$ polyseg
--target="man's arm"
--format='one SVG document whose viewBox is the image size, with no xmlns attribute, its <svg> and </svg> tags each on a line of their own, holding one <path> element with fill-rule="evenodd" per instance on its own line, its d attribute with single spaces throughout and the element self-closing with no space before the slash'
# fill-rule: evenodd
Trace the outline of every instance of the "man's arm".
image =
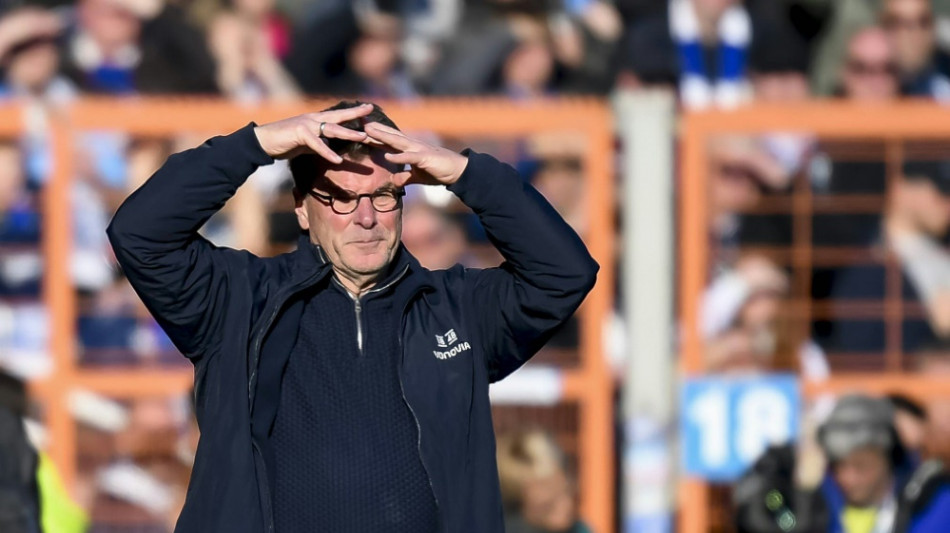
<svg viewBox="0 0 950 533">
<path fill-rule="evenodd" d="M 240 252 L 219 250 L 197 233 L 205 222 L 218 211 L 257 167 L 274 161 L 259 147 L 252 124 L 230 135 L 212 138 L 199 147 L 172 155 L 150 179 L 125 200 L 115 214 L 107 232 L 118 260 L 133 287 L 182 353 L 189 357 L 198 356 L 208 344 L 215 320 L 219 319 L 224 309 L 227 281 L 225 266 L 229 261 L 239 261 Z"/>
<path fill-rule="evenodd" d="M 333 153 L 320 136 L 362 141 L 366 134 L 342 127 L 338 123 L 364 116 L 373 110 L 372 105 L 340 110 L 307 114 L 260 126 L 250 125 L 230 135 L 211 139 L 199 147 L 173 155 L 152 177 L 120 206 L 107 231 L 118 260 L 133 287 L 182 353 L 191 358 L 199 356 L 214 339 L 226 310 L 231 277 L 227 272 L 250 268 L 253 256 L 246 252 L 217 248 L 197 233 L 203 224 L 222 207 L 258 166 L 272 163 L 274 159 L 309 151 L 335 162 L 341 161 L 340 155 Z"/>
<path fill-rule="evenodd" d="M 571 317 L 595 283 L 598 266 L 579 237 L 546 200 L 511 167 L 483 154 L 468 152 L 469 163 L 461 178 L 448 188 L 477 214 L 491 241 L 506 260 L 500 267 L 473 272 L 470 289 L 482 338 L 490 340 L 488 367 L 491 380 L 497 382 L 521 366 L 547 342 L 556 329 Z"/>
<path fill-rule="evenodd" d="M 410 169 L 394 175 L 395 183 L 444 184 L 475 212 L 484 226 L 489 237 L 506 260 L 499 268 L 467 272 L 467 284 L 480 337 L 486 342 L 487 364 L 491 381 L 502 379 L 526 362 L 574 312 L 594 285 L 598 266 L 574 231 L 535 189 L 523 181 L 514 169 L 486 155 L 473 152 L 460 154 L 413 139 L 391 128 L 373 123 L 366 125 L 366 132 L 373 138 L 399 151 L 385 155 L 390 162 L 410 165 Z"/>
</svg>

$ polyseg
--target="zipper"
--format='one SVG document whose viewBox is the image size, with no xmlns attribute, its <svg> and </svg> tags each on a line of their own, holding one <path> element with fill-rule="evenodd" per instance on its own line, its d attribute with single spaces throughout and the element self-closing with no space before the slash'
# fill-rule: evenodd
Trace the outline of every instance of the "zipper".
<svg viewBox="0 0 950 533">
<path fill-rule="evenodd" d="M 354 308 L 357 330 L 357 343 L 359 355 L 363 356 L 363 332 L 361 316 L 362 307 L 361 298 L 355 295 L 343 286 L 341 282 L 334 276 L 333 281 L 343 289 L 348 296 L 354 301 Z M 374 293 L 380 292 L 390 287 L 401 279 L 409 269 L 409 265 L 406 265 L 401 272 L 390 281 L 384 285 L 369 290 L 362 296 L 364 297 Z"/>
<path fill-rule="evenodd" d="M 405 321 L 406 311 L 410 303 L 421 291 L 420 290 L 408 300 L 402 312 L 398 340 L 399 351 L 401 356 L 397 371 L 402 399 L 409 410 L 415 423 L 417 430 L 417 452 L 428 482 L 434 501 L 439 522 L 439 530 L 441 530 L 442 518 L 439 501 L 427 466 L 421 448 L 421 425 L 416 414 L 406 396 L 403 381 L 403 375 L 402 364 L 404 357 L 402 334 L 405 328 Z"/>
</svg>

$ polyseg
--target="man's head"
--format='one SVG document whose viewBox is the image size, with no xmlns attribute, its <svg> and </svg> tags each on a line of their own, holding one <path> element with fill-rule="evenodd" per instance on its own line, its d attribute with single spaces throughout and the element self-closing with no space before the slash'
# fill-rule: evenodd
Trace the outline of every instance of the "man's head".
<svg viewBox="0 0 950 533">
<path fill-rule="evenodd" d="M 79 24 L 82 28 L 102 50 L 107 55 L 115 53 L 124 47 L 137 45 L 142 27 L 142 19 L 137 11 L 138 3 L 119 0 L 81 0 L 77 5 L 77 13 Z M 149 4 L 154 2 L 141 2 L 141 4 Z"/>
<path fill-rule="evenodd" d="M 841 87 L 845 97 L 856 100 L 869 101 L 885 101 L 898 97 L 899 86 L 895 53 L 892 42 L 885 31 L 877 27 L 869 27 L 856 32 L 848 42 L 847 53 L 841 75 Z"/>
<path fill-rule="evenodd" d="M 923 70 L 930 62 L 935 51 L 935 39 L 934 20 L 930 0 L 886 0 L 882 8 L 880 22 L 890 37 L 894 47 L 897 66 L 904 77 L 911 77 Z"/>
<path fill-rule="evenodd" d="M 894 410 L 892 404 L 884 399 L 851 394 L 840 399 L 828 419 L 819 430 L 818 440 L 832 467 L 832 473 L 848 504 L 858 508 L 879 505 L 892 486 L 894 466 L 899 448 L 894 423 Z"/>
<path fill-rule="evenodd" d="M 290 160 L 290 166 L 294 181 L 295 212 L 301 229 L 309 234 L 310 241 L 321 246 L 329 260 L 338 272 L 351 279 L 374 278 L 385 270 L 394 257 L 401 235 L 402 223 L 401 190 L 394 185 L 391 175 L 399 169 L 384 159 L 382 149 L 368 144 L 329 138 L 328 146 L 343 158 L 342 164 L 333 164 L 314 154 L 299 155 Z M 374 105 L 374 111 L 361 119 L 341 123 L 343 127 L 362 132 L 366 122 L 377 122 L 396 128 L 392 120 L 383 113 L 382 109 Z M 344 109 L 359 106 L 362 102 L 343 101 L 326 110 Z M 351 213 L 343 201 L 357 195 L 376 195 L 376 198 L 360 196 Z M 395 196 L 397 202 L 394 209 L 388 210 L 386 195 Z"/>
</svg>

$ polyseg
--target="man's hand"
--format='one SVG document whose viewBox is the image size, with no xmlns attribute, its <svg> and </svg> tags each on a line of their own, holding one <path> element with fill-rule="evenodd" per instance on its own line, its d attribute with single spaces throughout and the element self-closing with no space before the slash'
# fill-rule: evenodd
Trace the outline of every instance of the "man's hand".
<svg viewBox="0 0 950 533">
<path fill-rule="evenodd" d="M 372 104 L 364 104 L 353 108 L 305 114 L 256 127 L 254 131 L 262 148 L 269 156 L 279 159 L 288 159 L 303 153 L 312 152 L 335 164 L 343 163 L 342 157 L 331 150 L 322 138 L 336 138 L 365 143 L 368 134 L 343 127 L 339 123 L 365 116 L 372 112 L 373 108 Z"/>
<path fill-rule="evenodd" d="M 410 137 L 397 130 L 381 124 L 373 122 L 365 125 L 365 130 L 371 139 L 388 147 L 394 151 L 385 154 L 385 158 L 392 163 L 410 166 L 410 170 L 399 172 L 393 176 L 394 184 L 400 187 L 409 184 L 438 185 L 450 185 L 456 182 L 462 174 L 468 163 L 467 157 L 442 147 L 432 145 Z"/>
</svg>

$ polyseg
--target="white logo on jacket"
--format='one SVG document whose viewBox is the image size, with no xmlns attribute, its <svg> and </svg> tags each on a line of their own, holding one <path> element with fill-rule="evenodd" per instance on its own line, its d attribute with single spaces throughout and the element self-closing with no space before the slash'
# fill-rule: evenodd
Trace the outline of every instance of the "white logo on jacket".
<svg viewBox="0 0 950 533">
<path fill-rule="evenodd" d="M 437 358 L 442 360 L 454 357 L 463 351 L 471 349 L 469 342 L 460 342 L 459 344 L 446 351 L 442 351 L 434 350 L 433 353 Z M 458 342 L 458 337 L 454 330 L 455 329 L 450 329 L 442 335 L 435 335 L 436 343 L 439 348 L 448 348 L 457 342 Z"/>
</svg>

